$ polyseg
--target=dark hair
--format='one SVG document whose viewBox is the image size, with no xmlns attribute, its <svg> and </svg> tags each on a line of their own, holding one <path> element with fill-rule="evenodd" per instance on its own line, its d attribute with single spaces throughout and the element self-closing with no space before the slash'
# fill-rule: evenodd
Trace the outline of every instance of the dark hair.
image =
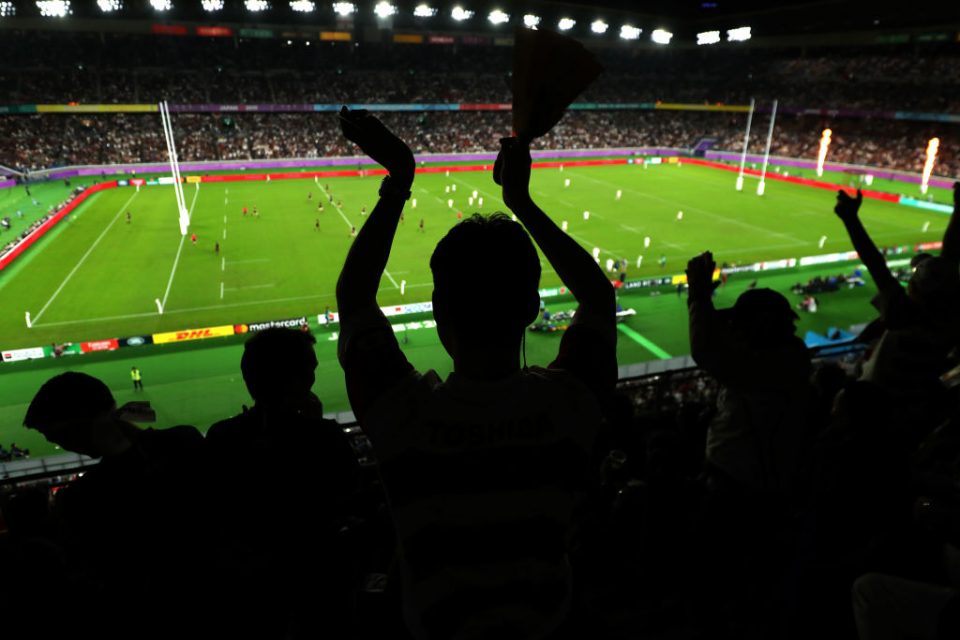
<svg viewBox="0 0 960 640">
<path fill-rule="evenodd" d="M 94 377 L 80 372 L 65 372 L 48 380 L 41 386 L 28 407 L 24 420 L 24 425 L 30 428 L 41 428 L 52 423 L 69 421 L 76 422 L 90 420 L 105 412 L 113 409 L 116 405 L 114 397 L 105 383 Z"/>
<path fill-rule="evenodd" d="M 799 318 L 792 308 L 789 301 L 780 293 L 767 288 L 745 290 L 738 298 L 731 310 L 731 322 L 735 330 L 750 338 L 752 342 L 758 346 L 765 347 L 778 345 L 790 339 L 795 333 L 795 323 Z"/>
<path fill-rule="evenodd" d="M 241 361 L 241 371 L 247 387 L 251 395 L 256 401 L 267 400 L 279 397 L 292 390 L 308 391 L 314 382 L 314 371 L 318 363 L 314 350 L 315 339 L 311 334 L 295 329 L 273 327 L 256 333 L 246 341 Z"/>
<path fill-rule="evenodd" d="M 536 301 L 541 272 L 540 261 L 535 246 L 522 226 L 501 212 L 486 216 L 476 213 L 454 226 L 436 246 L 430 261 L 434 282 L 435 297 L 442 298 L 455 324 L 463 330 L 483 329 L 484 333 L 511 335 L 522 332 L 530 318 L 526 317 L 526 308 L 531 299 Z M 484 313 L 476 301 L 482 298 L 494 300 L 497 308 L 496 314 Z"/>
</svg>

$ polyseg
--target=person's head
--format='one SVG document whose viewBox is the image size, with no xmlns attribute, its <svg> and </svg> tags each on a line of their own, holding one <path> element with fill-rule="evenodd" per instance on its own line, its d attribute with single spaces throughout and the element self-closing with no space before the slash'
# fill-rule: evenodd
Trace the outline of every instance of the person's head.
<svg viewBox="0 0 960 640">
<path fill-rule="evenodd" d="M 288 328 L 270 328 L 254 334 L 246 341 L 241 361 L 241 371 L 249 393 L 257 403 L 276 404 L 292 400 L 297 401 L 308 395 L 315 380 L 315 371 L 318 361 L 314 351 L 315 338 L 311 334 Z"/>
<path fill-rule="evenodd" d="M 102 456 L 99 439 L 105 425 L 116 420 L 115 412 L 116 402 L 108 387 L 100 379 L 78 372 L 66 372 L 50 379 L 41 386 L 28 407 L 24 420 L 24 425 L 43 434 L 46 439 L 66 450 L 96 457 Z"/>
<path fill-rule="evenodd" d="M 960 274 L 957 273 L 957 264 L 942 258 L 922 253 L 914 257 L 911 261 L 912 272 L 907 289 L 909 296 L 931 309 L 935 310 L 955 304 L 957 299 L 960 295 Z"/>
<path fill-rule="evenodd" d="M 519 348 L 520 340 L 527 326 L 535 320 L 539 311 L 539 297 L 538 290 L 541 270 L 539 257 L 532 241 L 522 226 L 501 212 L 487 216 L 474 214 L 455 225 L 437 245 L 430 260 L 434 280 L 433 303 L 440 338 L 448 352 L 456 359 L 466 343 L 478 347 Z"/>
<path fill-rule="evenodd" d="M 729 312 L 731 327 L 746 340 L 761 347 L 780 345 L 795 335 L 795 323 L 799 318 L 792 308 L 789 302 L 782 294 L 767 288 L 753 288 L 741 294 Z"/>
</svg>

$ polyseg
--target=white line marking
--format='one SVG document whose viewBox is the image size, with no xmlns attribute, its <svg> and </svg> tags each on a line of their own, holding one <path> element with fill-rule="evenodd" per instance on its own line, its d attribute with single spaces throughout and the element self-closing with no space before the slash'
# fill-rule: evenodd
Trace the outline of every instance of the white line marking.
<svg viewBox="0 0 960 640">
<path fill-rule="evenodd" d="M 225 214 L 224 219 L 224 224 L 228 223 L 227 222 L 227 217 Z"/>
<path fill-rule="evenodd" d="M 114 217 L 92 244 L 78 262 L 68 274 L 50 298 L 33 319 L 32 323 L 35 327 L 37 322 L 77 271 L 89 256 L 102 239 L 136 196 L 139 192 L 135 192 L 121 207 Z"/>
<path fill-rule="evenodd" d="M 221 270 L 224 271 L 225 271 L 225 257 L 223 257 L 222 260 Z"/>
<path fill-rule="evenodd" d="M 224 283 L 225 282 L 221 281 L 220 286 L 220 299 L 222 300 L 224 297 Z"/>
<path fill-rule="evenodd" d="M 399 289 L 399 286 L 396 281 L 390 273 L 389 271 L 385 270 L 384 272 L 387 278 L 388 278 L 395 288 Z"/>
<path fill-rule="evenodd" d="M 337 206 L 335 202 L 331 201 L 331 205 L 337 210 L 341 217 L 347 225 L 351 229 L 355 226 L 347 217 L 344 213 L 341 207 Z M 325 196 L 329 199 L 329 192 L 325 188 L 321 186 L 321 190 L 323 191 Z"/>
<path fill-rule="evenodd" d="M 191 313 L 199 311 L 205 311 L 276 304 L 280 303 L 322 299 L 331 299 L 335 297 L 335 292 L 321 294 L 289 297 L 275 299 L 212 305 L 197 307 L 164 311 L 164 315 Z M 154 317 L 158 314 L 154 311 L 150 312 L 103 317 L 43 323 L 42 327 L 49 327 L 134 319 L 148 317 Z M 426 283 L 408 284 L 406 288 L 414 288 L 433 287 L 433 282 Z M 34 328 L 42 325 L 33 324 Z"/>
<path fill-rule="evenodd" d="M 226 228 L 224 228 L 223 233 L 223 239 L 226 239 L 227 237 L 227 232 Z"/>
<path fill-rule="evenodd" d="M 162 301 L 161 305 L 165 310 L 167 301 L 178 264 L 186 236 L 182 234 L 181 238 L 167 285 Z M 199 190 L 196 190 L 188 214 L 188 219 L 192 219 L 192 215 L 197 198 L 199 194 Z"/>
</svg>

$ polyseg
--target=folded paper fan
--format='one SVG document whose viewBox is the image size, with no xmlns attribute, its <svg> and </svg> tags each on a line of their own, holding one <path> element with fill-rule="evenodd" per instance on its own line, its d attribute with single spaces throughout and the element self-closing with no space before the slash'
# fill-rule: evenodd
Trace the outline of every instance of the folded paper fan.
<svg viewBox="0 0 960 640">
<path fill-rule="evenodd" d="M 513 103 L 512 107 L 514 133 L 520 141 L 526 143 L 549 132 L 561 119 L 566 109 L 581 92 L 602 73 L 602 68 L 593 55 L 574 39 L 546 30 L 534 30 L 519 28 L 515 36 L 512 83 Z"/>
</svg>

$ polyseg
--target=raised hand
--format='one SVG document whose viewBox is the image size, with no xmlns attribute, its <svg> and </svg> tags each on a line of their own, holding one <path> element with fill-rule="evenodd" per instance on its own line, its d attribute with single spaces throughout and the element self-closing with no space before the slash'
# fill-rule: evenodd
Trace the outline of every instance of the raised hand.
<svg viewBox="0 0 960 640">
<path fill-rule="evenodd" d="M 863 199 L 862 191 L 858 189 L 856 198 L 852 197 L 842 190 L 838 190 L 837 201 L 834 211 L 840 219 L 844 221 L 856 218 Z"/>
<path fill-rule="evenodd" d="M 521 142 L 515 137 L 501 139 L 501 148 L 494 166 L 494 180 L 496 184 L 501 185 L 503 194 L 503 201 L 511 209 L 529 199 L 529 184 L 531 172 L 531 158 L 528 145 Z"/>
<path fill-rule="evenodd" d="M 350 110 L 344 105 L 339 114 L 341 128 L 345 137 L 359 146 L 364 153 L 388 170 L 392 176 L 412 181 L 415 167 L 414 157 L 408 146 L 388 129 L 380 120 L 365 110 Z"/>
<path fill-rule="evenodd" d="M 699 295 L 709 295 L 713 288 L 713 275 L 716 269 L 716 265 L 711 252 L 707 251 L 689 260 L 686 270 L 688 284 L 691 297 Z"/>
</svg>

